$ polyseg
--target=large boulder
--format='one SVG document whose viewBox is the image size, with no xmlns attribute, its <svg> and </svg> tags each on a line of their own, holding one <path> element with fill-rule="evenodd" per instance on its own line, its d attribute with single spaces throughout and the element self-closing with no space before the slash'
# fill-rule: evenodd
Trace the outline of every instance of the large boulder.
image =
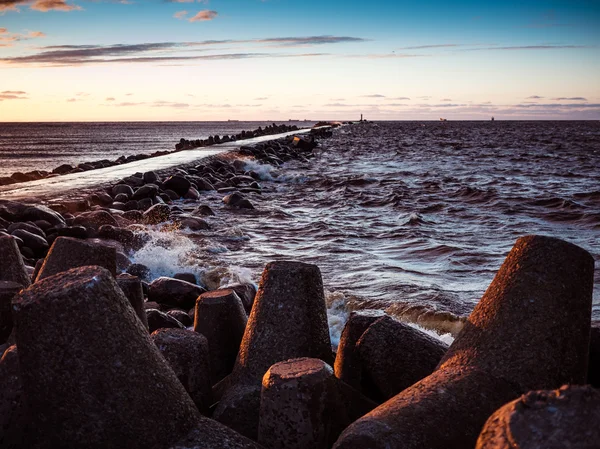
<svg viewBox="0 0 600 449">
<path fill-rule="evenodd" d="M 166 190 L 171 190 L 177 193 L 180 197 L 184 197 L 187 193 L 191 185 L 190 181 L 184 177 L 179 175 L 175 175 L 166 179 L 163 183 L 163 188 Z"/>
<path fill-rule="evenodd" d="M 116 275 L 116 249 L 112 247 L 93 243 L 69 237 L 58 237 L 54 242 L 37 276 L 36 281 L 76 267 L 80 267 L 93 265 L 103 267 L 108 270 L 111 274 Z"/>
<path fill-rule="evenodd" d="M 30 278 L 25 268 L 23 260 L 16 241 L 13 237 L 0 235 L 0 253 L 2 256 L 2 260 L 0 264 L 0 281 L 8 281 L 15 282 L 25 287 L 29 286 L 31 282 Z"/>
<path fill-rule="evenodd" d="M 333 361 L 322 280 L 318 266 L 298 262 L 280 261 L 267 264 L 263 273 L 253 308 L 248 321 L 236 363 L 227 389 L 213 415 L 217 420 L 254 439 L 257 435 L 261 380 L 268 369 L 275 363 L 293 358 L 306 357 L 318 358 L 329 364 Z"/>
<path fill-rule="evenodd" d="M 149 287 L 148 300 L 158 303 L 168 308 L 179 308 L 188 310 L 194 307 L 197 298 L 207 291 L 202 286 L 196 285 L 189 282 L 167 277 L 159 277 L 152 282 Z"/>
<path fill-rule="evenodd" d="M 47 240 L 43 237 L 28 231 L 24 229 L 18 229 L 14 231 L 13 230 L 12 235 L 19 238 L 23 241 L 24 246 L 31 249 L 36 255 L 40 256 L 44 256 L 49 247 Z"/>
<path fill-rule="evenodd" d="M 169 220 L 171 212 L 169 206 L 165 204 L 160 203 L 152 206 L 143 213 L 143 218 L 146 223 L 151 224 L 155 224 L 162 223 Z"/>
<path fill-rule="evenodd" d="M 595 388 L 600 388 L 600 323 L 593 323 L 591 328 L 589 352 L 588 375 L 587 382 Z"/>
<path fill-rule="evenodd" d="M 16 320 L 18 353 L 24 394 L 31 414 L 29 445 L 42 448 L 63 447 L 111 447 L 148 448 L 171 447 L 196 429 L 206 434 L 206 440 L 215 441 L 213 448 L 249 447 L 247 440 L 215 422 L 201 416 L 191 399 L 137 317 L 134 311 L 109 272 L 99 267 L 82 267 L 41 280 L 22 293 L 13 303 Z"/>
<path fill-rule="evenodd" d="M 448 449 L 474 447 L 479 433 L 486 420 L 494 410 L 528 390 L 557 388 L 566 383 L 583 383 L 586 377 L 590 326 L 594 260 L 588 252 L 572 244 L 550 237 L 526 236 L 517 241 L 488 289 L 434 373 L 389 400 L 348 427 L 335 444 L 335 449 L 368 448 L 379 449 Z"/>
<path fill-rule="evenodd" d="M 532 391 L 500 408 L 488 419 L 478 439 L 476 449 L 594 449 L 600 447 L 600 391 L 588 386 L 564 386 L 558 390 L 548 391 Z"/>
<path fill-rule="evenodd" d="M 103 210 L 94 211 L 83 213 L 77 216 L 73 221 L 73 225 L 80 225 L 92 230 L 97 231 L 101 226 L 105 225 L 109 225 L 113 226 L 118 227 L 119 225 L 115 218 L 108 212 Z"/>
<path fill-rule="evenodd" d="M 58 213 L 46 206 L 40 205 L 26 207 L 20 215 L 20 219 L 24 221 L 33 221 L 44 220 L 54 225 L 58 225 L 65 224 L 65 219 Z"/>
</svg>

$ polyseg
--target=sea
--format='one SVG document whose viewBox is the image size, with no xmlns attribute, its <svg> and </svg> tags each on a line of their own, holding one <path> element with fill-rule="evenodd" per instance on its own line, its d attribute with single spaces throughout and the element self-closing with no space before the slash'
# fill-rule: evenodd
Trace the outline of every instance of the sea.
<svg viewBox="0 0 600 449">
<path fill-rule="evenodd" d="M 198 203 L 211 206 L 217 215 L 207 218 L 212 229 L 196 233 L 164 225 L 147 228 L 152 240 L 143 248 L 130 256 L 132 261 L 148 265 L 154 277 L 188 271 L 196 273 L 212 289 L 240 281 L 258 282 L 265 264 L 274 260 L 299 260 L 320 266 L 327 297 L 332 341 L 336 343 L 351 310 L 379 308 L 447 342 L 451 342 L 493 278 L 517 238 L 530 234 L 555 236 L 585 248 L 595 259 L 593 319 L 600 321 L 600 121 L 495 121 L 401 122 L 373 122 L 344 126 L 322 141 L 310 162 L 290 161 L 277 168 L 247 160 L 245 168 L 259 172 L 263 193 L 249 196 L 257 209 L 249 211 L 232 210 L 223 205 L 218 192 L 204 193 Z M 59 165 L 172 148 L 181 137 L 190 139 L 251 129 L 270 123 L 246 122 L 161 123 L 33 124 L 0 124 L 0 173 L 52 168 Z M 182 209 L 192 210 L 197 203 L 181 202 Z"/>
</svg>

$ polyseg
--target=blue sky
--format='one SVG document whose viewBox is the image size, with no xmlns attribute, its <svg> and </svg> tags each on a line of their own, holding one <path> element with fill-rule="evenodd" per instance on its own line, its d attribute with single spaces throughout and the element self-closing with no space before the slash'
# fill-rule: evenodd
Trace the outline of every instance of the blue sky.
<svg viewBox="0 0 600 449">
<path fill-rule="evenodd" d="M 372 119 L 488 119 L 490 115 L 510 119 L 600 119 L 600 1 L 506 1 L 501 3 L 466 1 L 374 1 L 370 2 L 346 1 L 231 0 L 171 1 L 0 0 L 0 120 L 202 120 L 236 118 L 243 119 L 352 119 L 362 112 Z"/>
</svg>

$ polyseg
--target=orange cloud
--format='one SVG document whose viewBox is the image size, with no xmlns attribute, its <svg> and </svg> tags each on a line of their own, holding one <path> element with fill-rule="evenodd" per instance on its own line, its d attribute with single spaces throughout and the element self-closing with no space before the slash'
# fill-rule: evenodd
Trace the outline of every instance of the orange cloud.
<svg viewBox="0 0 600 449">
<path fill-rule="evenodd" d="M 218 14 L 216 11 L 210 10 L 203 10 L 199 12 L 194 16 L 188 19 L 191 22 L 204 21 L 208 21 L 212 20 L 216 18 Z"/>
<path fill-rule="evenodd" d="M 30 7 L 30 9 L 45 12 L 52 10 L 69 11 L 82 9 L 79 5 L 69 4 L 64 0 L 36 0 Z"/>
</svg>

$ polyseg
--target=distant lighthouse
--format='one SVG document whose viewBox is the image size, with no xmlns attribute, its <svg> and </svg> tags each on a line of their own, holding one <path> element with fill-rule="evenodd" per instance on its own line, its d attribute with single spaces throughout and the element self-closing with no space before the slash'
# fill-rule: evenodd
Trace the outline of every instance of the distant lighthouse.
<svg viewBox="0 0 600 449">
<path fill-rule="evenodd" d="M 363 114 L 361 114 L 360 122 L 361 121 L 362 123 L 363 119 Z"/>
</svg>

